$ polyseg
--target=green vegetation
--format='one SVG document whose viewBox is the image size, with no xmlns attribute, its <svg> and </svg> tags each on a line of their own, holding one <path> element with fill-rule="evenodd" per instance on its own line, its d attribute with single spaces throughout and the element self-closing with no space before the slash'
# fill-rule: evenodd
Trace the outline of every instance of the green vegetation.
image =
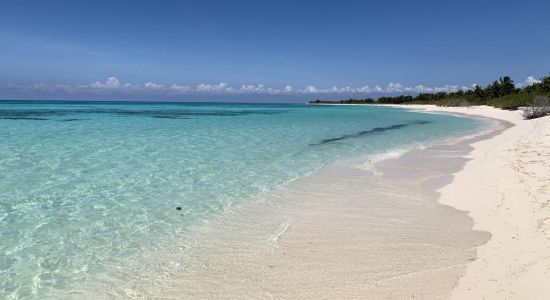
<svg viewBox="0 0 550 300">
<path fill-rule="evenodd" d="M 504 109 L 515 110 L 521 107 L 532 106 L 535 98 L 546 97 L 550 97 L 550 76 L 545 76 L 537 83 L 521 88 L 516 88 L 513 81 L 510 77 L 506 76 L 493 82 L 484 88 L 478 85 L 471 89 L 466 91 L 461 90 L 451 93 L 442 92 L 432 93 L 422 93 L 415 96 L 408 96 L 404 95 L 392 97 L 381 97 L 376 100 L 372 98 L 343 100 L 337 101 L 326 101 L 316 100 L 309 102 L 313 104 L 333 104 L 337 103 L 342 104 L 434 104 L 440 106 L 458 106 L 481 105 L 488 105 Z"/>
</svg>

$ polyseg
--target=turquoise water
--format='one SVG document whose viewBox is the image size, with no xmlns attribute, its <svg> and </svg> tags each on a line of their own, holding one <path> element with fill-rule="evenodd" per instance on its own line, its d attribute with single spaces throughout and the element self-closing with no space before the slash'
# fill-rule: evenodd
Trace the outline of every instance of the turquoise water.
<svg viewBox="0 0 550 300">
<path fill-rule="evenodd" d="M 480 120 L 435 114 L 423 114 L 399 109 L 383 107 L 312 106 L 302 105 L 130 103 L 70 102 L 0 102 L 0 299 L 29 299 L 54 298 L 69 294 L 80 284 L 102 278 L 114 270 L 132 273 L 133 262 L 160 248 L 176 253 L 194 226 L 238 203 L 245 203 L 257 195 L 337 160 L 357 155 L 374 154 L 466 134 L 479 128 Z"/>
</svg>

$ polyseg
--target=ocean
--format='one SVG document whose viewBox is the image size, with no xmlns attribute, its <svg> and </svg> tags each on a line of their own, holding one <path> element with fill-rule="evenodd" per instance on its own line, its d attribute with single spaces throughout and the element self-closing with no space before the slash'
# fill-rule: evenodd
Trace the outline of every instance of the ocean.
<svg viewBox="0 0 550 300">
<path fill-rule="evenodd" d="M 245 206 L 281 187 L 338 161 L 361 157 L 390 157 L 394 154 L 476 132 L 483 123 L 478 119 L 440 114 L 428 114 L 397 108 L 374 106 L 318 106 L 295 104 L 157 103 L 153 102 L 0 101 L 0 299 L 36 299 L 69 297 L 83 289 L 83 285 L 108 284 L 115 288 L 123 281 L 142 280 L 170 275 L 181 262 L 183 253 L 197 244 L 196 228 L 207 228 L 210 221 L 230 213 L 231 218 L 240 218 L 230 209 L 235 206 Z M 122 293 L 131 297 L 132 291 L 126 290 Z"/>
</svg>

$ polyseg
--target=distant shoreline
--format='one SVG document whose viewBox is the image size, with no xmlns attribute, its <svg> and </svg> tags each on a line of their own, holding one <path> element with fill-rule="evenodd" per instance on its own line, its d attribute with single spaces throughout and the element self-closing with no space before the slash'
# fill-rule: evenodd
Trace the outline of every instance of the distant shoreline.
<svg viewBox="0 0 550 300">
<path fill-rule="evenodd" d="M 533 105 L 550 107 L 550 76 L 546 76 L 527 85 L 516 86 L 513 80 L 508 76 L 504 76 L 484 87 L 476 85 L 469 89 L 452 91 L 452 92 L 428 90 L 424 93 L 420 93 L 414 96 L 410 95 L 388 96 L 380 97 L 376 100 L 372 98 L 339 100 L 321 100 L 319 99 L 308 102 L 311 104 L 349 104 L 353 105 L 364 104 L 429 105 L 435 105 L 447 107 L 460 107 L 486 105 L 509 110 L 516 110 L 519 108 Z M 550 114 L 550 109 L 547 109 L 546 115 Z"/>
</svg>

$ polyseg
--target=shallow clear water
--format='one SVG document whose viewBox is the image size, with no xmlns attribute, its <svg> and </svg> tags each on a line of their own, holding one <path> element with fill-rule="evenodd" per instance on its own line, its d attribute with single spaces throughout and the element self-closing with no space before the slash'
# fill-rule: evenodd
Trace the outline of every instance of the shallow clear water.
<svg viewBox="0 0 550 300">
<path fill-rule="evenodd" d="M 80 283 L 98 278 L 110 278 L 103 275 L 135 265 L 138 258 L 161 248 L 175 253 L 186 241 L 186 233 L 192 231 L 193 226 L 202 223 L 236 203 L 244 203 L 275 186 L 292 180 L 322 167 L 335 160 L 357 155 L 372 154 L 409 147 L 471 132 L 480 127 L 480 120 L 436 114 L 424 114 L 388 107 L 364 107 L 248 104 L 50 102 L 0 102 L 0 297 L 9 299 L 54 297 L 70 293 Z M 169 258 L 161 264 L 169 265 Z"/>
</svg>

